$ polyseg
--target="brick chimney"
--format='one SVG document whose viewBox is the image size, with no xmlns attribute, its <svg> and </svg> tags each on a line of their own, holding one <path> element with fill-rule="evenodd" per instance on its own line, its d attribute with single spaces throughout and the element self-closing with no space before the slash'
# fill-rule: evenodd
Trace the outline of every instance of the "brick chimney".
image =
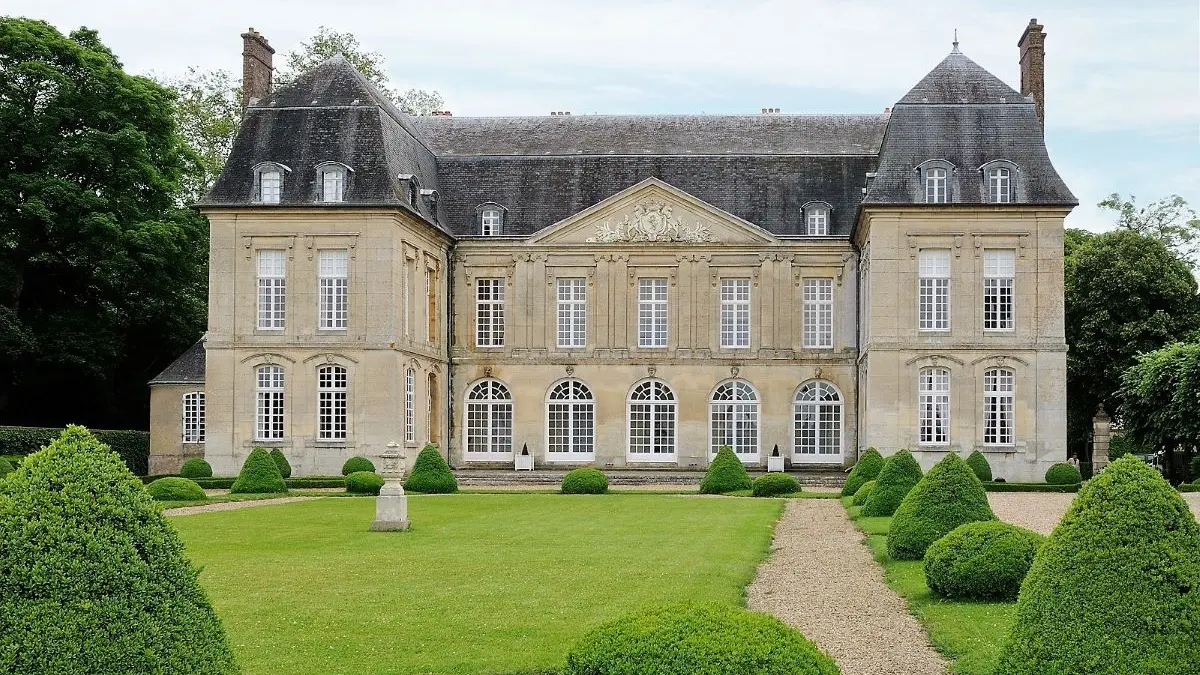
<svg viewBox="0 0 1200 675">
<path fill-rule="evenodd" d="M 272 92 L 273 58 L 274 50 L 265 38 L 255 28 L 250 27 L 248 32 L 241 34 L 243 41 L 243 53 L 242 104 L 244 108 L 263 99 Z"/>
<path fill-rule="evenodd" d="M 1036 18 L 1032 18 L 1018 42 L 1020 53 L 1021 91 L 1022 95 L 1028 96 L 1032 95 L 1036 105 L 1036 114 L 1044 129 L 1044 42 L 1045 38 L 1044 27 L 1038 23 Z"/>
</svg>

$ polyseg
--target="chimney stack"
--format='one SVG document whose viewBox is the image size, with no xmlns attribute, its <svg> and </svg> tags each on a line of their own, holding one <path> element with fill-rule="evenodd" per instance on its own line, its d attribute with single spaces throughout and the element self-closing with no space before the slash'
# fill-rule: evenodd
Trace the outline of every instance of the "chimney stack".
<svg viewBox="0 0 1200 675">
<path fill-rule="evenodd" d="M 243 109 L 267 97 L 272 91 L 273 61 L 274 50 L 265 38 L 251 26 L 248 32 L 241 34 L 243 41 L 243 54 L 242 103 Z"/>
<path fill-rule="evenodd" d="M 1044 27 L 1038 23 L 1036 18 L 1032 18 L 1018 42 L 1020 53 L 1021 91 L 1022 95 L 1027 96 L 1032 95 L 1036 105 L 1036 114 L 1044 130 L 1044 42 L 1045 38 Z"/>
</svg>

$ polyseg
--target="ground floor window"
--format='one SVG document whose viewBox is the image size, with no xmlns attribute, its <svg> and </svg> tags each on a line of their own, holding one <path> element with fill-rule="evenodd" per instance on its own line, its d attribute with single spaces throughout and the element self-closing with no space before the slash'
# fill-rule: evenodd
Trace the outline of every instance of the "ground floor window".
<svg viewBox="0 0 1200 675">
<path fill-rule="evenodd" d="M 800 386 L 794 401 L 794 442 L 795 454 L 800 461 L 813 461 L 834 460 L 842 454 L 843 401 L 838 391 L 829 382 L 813 381 Z"/>
<path fill-rule="evenodd" d="M 486 380 L 476 384 L 468 394 L 466 408 L 466 439 L 465 446 L 468 454 L 508 454 L 512 452 L 512 438 L 513 406 L 511 394 L 504 384 L 496 380 Z"/>
<path fill-rule="evenodd" d="M 716 454 L 721 447 L 728 446 L 741 458 L 748 460 L 757 458 L 759 451 L 759 404 L 757 392 L 745 381 L 732 381 L 721 384 L 713 393 L 710 402 L 710 454 Z"/>
<path fill-rule="evenodd" d="M 676 453 L 676 397 L 666 383 L 659 380 L 647 380 L 634 387 L 628 399 L 628 419 L 629 459 L 633 461 L 674 461 Z"/>
<path fill-rule="evenodd" d="M 200 443 L 205 441 L 205 392 L 191 392 L 184 395 L 183 400 L 182 439 L 184 443 Z"/>
<path fill-rule="evenodd" d="M 591 390 L 579 380 L 566 380 L 555 385 L 550 391 L 547 398 L 548 454 L 550 459 L 563 458 L 581 459 L 592 456 L 594 452 L 595 406 Z"/>
</svg>

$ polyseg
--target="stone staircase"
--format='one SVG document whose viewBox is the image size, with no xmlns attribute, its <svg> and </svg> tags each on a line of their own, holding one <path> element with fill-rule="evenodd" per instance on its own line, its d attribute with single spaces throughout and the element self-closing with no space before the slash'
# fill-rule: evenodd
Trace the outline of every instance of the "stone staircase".
<svg viewBox="0 0 1200 675">
<path fill-rule="evenodd" d="M 566 470 L 540 469 L 532 471 L 516 471 L 509 469 L 457 468 L 454 472 L 461 486 L 481 487 L 504 486 L 552 487 L 560 483 Z M 653 469 L 631 470 L 619 470 L 609 469 L 604 471 L 611 486 L 638 486 L 651 485 L 693 487 L 699 484 L 704 475 L 704 471 L 688 471 Z M 841 488 L 845 481 L 846 473 L 839 469 L 815 469 L 802 471 L 790 471 L 786 473 L 796 478 L 805 487 Z M 751 479 L 762 475 L 762 471 L 750 471 Z"/>
</svg>

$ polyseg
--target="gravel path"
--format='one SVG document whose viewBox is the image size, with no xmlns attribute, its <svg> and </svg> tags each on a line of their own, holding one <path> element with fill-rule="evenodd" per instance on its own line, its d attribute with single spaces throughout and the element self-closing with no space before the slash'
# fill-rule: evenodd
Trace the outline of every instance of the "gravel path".
<svg viewBox="0 0 1200 675">
<path fill-rule="evenodd" d="M 928 635 L 909 611 L 905 602 L 885 584 L 882 571 L 863 542 L 863 535 L 850 522 L 839 500 L 791 500 L 776 528 L 771 557 L 758 568 L 756 579 L 747 589 L 750 608 L 771 613 L 797 629 L 837 661 L 844 675 L 943 675 L 948 664 L 929 644 Z"/>
<path fill-rule="evenodd" d="M 314 496 L 299 496 L 295 497 L 285 497 L 272 499 L 235 501 L 170 509 L 163 511 L 164 515 L 171 516 L 178 516 L 219 511 L 224 511 L 263 506 L 312 500 L 322 498 Z"/>
<path fill-rule="evenodd" d="M 1000 520 L 1049 535 L 1057 525 L 1077 494 L 1067 493 L 988 493 L 989 503 Z M 1188 503 L 1194 515 L 1200 518 L 1200 493 L 1186 493 L 1182 495 Z"/>
</svg>

